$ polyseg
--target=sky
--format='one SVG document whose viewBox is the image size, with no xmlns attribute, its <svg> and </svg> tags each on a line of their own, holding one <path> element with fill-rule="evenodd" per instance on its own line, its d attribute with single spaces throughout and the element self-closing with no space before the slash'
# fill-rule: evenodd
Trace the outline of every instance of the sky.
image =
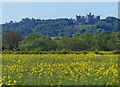
<svg viewBox="0 0 120 87">
<path fill-rule="evenodd" d="M 26 17 L 30 18 L 41 19 L 48 19 L 65 18 L 71 18 L 75 19 L 76 14 L 77 15 L 81 15 L 84 16 L 90 12 L 95 15 L 100 15 L 101 17 L 101 19 L 103 19 L 109 16 L 119 17 L 118 16 L 118 2 L 2 2 L 2 21 L 0 21 L 2 23 L 8 22 L 12 20 L 13 22 L 17 22 L 21 20 L 22 18 L 26 18 Z"/>
<path fill-rule="evenodd" d="M 0 0 L 3 2 L 119 2 L 119 0 Z"/>
</svg>

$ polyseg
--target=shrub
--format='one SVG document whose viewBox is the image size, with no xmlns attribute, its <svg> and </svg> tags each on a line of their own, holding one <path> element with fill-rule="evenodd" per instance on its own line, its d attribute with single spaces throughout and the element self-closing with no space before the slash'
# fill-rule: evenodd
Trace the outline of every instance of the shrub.
<svg viewBox="0 0 120 87">
<path fill-rule="evenodd" d="M 12 54 L 14 52 L 11 50 L 6 50 L 2 51 L 2 54 Z"/>
<path fill-rule="evenodd" d="M 116 50 L 111 53 L 115 54 L 120 54 L 120 50 Z"/>
<path fill-rule="evenodd" d="M 58 51 L 58 54 L 68 54 L 70 52 L 67 50 L 63 49 L 62 51 Z"/>
<path fill-rule="evenodd" d="M 84 54 L 88 54 L 88 51 L 85 50 L 81 52 Z"/>
<path fill-rule="evenodd" d="M 100 54 L 99 50 L 97 49 L 93 52 L 96 54 Z"/>
</svg>

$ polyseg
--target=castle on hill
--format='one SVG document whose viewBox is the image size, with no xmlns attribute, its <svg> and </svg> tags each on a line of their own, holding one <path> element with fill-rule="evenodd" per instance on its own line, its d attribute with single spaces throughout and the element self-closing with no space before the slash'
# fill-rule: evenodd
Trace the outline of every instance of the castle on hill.
<svg viewBox="0 0 120 87">
<path fill-rule="evenodd" d="M 90 13 L 88 14 L 85 15 L 87 16 L 77 16 L 76 14 L 76 21 L 75 19 L 74 23 L 82 25 L 92 25 L 99 21 L 100 20 L 100 16 L 95 16 Z"/>
</svg>

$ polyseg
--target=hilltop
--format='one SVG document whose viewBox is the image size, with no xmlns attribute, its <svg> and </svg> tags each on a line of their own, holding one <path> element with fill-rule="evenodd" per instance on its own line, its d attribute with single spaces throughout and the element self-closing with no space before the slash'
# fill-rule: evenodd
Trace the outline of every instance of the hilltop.
<svg viewBox="0 0 120 87">
<path fill-rule="evenodd" d="M 94 24 L 92 25 L 81 25 L 74 23 L 75 19 L 62 18 L 56 19 L 50 19 L 46 20 L 40 19 L 33 19 L 35 18 L 29 19 L 31 18 L 25 18 L 18 22 L 15 22 L 11 21 L 8 23 L 2 24 L 2 33 L 11 31 L 12 30 L 17 30 L 21 32 L 21 34 L 23 34 L 25 36 L 30 33 L 34 33 L 40 35 L 48 35 L 52 37 L 61 36 L 67 36 L 65 35 L 73 36 L 79 34 L 81 34 L 85 32 L 89 32 L 93 34 L 96 34 L 101 33 L 107 31 L 111 31 L 118 32 L 119 27 L 118 24 L 119 22 L 120 24 L 120 20 L 118 18 L 112 17 L 107 17 L 107 18 L 100 20 Z"/>
</svg>

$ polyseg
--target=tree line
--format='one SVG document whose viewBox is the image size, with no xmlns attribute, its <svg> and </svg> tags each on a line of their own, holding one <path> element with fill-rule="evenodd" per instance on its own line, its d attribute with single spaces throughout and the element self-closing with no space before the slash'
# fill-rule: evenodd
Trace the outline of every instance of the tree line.
<svg viewBox="0 0 120 87">
<path fill-rule="evenodd" d="M 95 34 L 94 35 L 90 33 L 86 32 L 82 34 L 78 34 L 74 36 L 64 36 L 60 37 L 60 36 L 55 37 L 51 37 L 47 35 L 40 35 L 33 33 L 26 36 L 23 35 L 18 32 L 18 31 L 13 30 L 7 33 L 2 34 L 2 50 L 9 50 L 18 51 L 25 50 L 29 51 L 33 50 L 38 51 L 59 51 L 63 50 L 78 51 L 86 50 L 90 51 L 93 50 L 93 51 L 97 49 L 97 50 L 106 51 L 111 51 L 115 50 L 120 49 L 120 33 L 118 32 L 108 31 L 103 33 Z"/>
</svg>

